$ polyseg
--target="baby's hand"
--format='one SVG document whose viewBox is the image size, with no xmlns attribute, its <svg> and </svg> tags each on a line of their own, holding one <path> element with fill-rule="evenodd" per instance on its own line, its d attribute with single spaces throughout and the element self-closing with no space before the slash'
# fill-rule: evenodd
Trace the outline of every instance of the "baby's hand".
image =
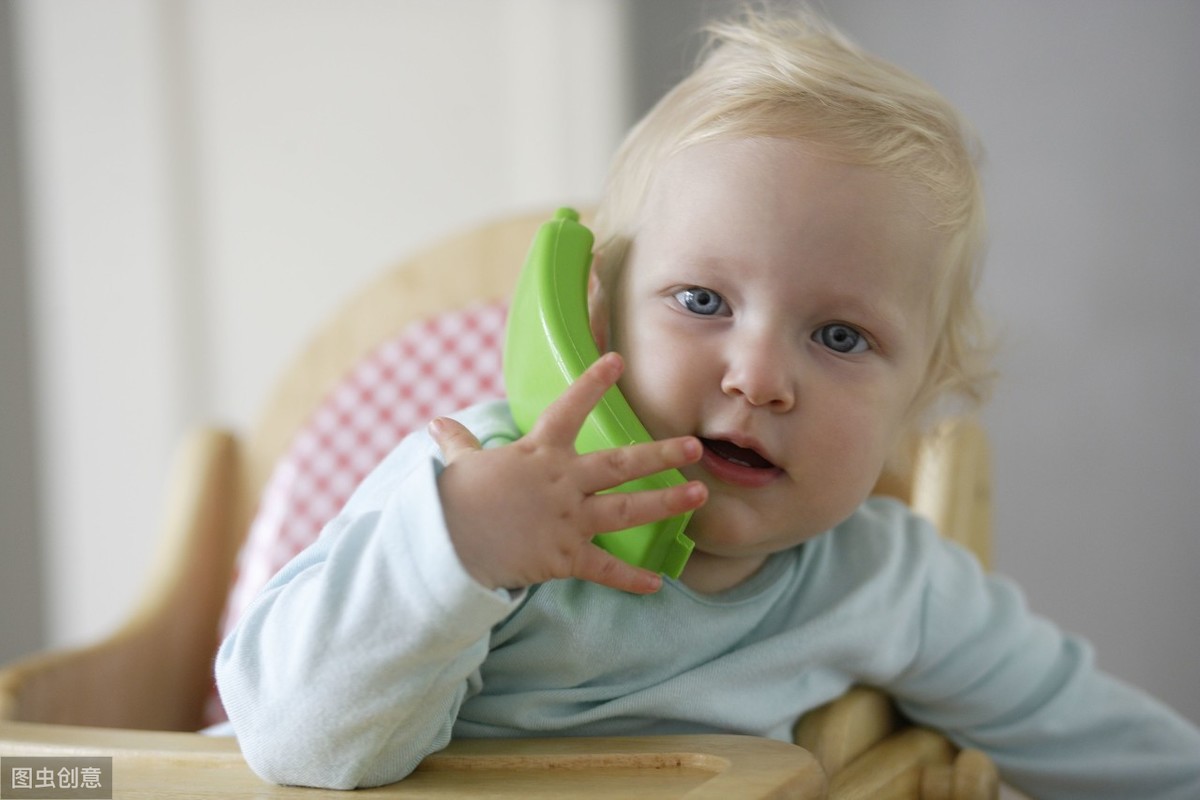
<svg viewBox="0 0 1200 800">
<path fill-rule="evenodd" d="M 453 420 L 438 417 L 430 425 L 430 432 L 442 451 L 447 465 L 438 482 L 446 523 L 458 557 L 472 577 L 489 588 L 519 588 L 555 578 L 575 577 L 634 593 L 656 592 L 662 583 L 657 574 L 625 563 L 590 542 L 595 535 L 667 518 L 701 506 L 707 498 L 706 486 L 696 481 L 662 490 L 598 494 L 629 480 L 698 461 L 703 449 L 695 436 L 627 446 L 583 455 L 577 454 L 573 445 L 584 420 L 608 388 L 615 384 L 624 366 L 619 356 L 610 352 L 597 361 L 545 411 L 529 433 L 509 446 L 484 451 L 469 430 Z"/>
</svg>

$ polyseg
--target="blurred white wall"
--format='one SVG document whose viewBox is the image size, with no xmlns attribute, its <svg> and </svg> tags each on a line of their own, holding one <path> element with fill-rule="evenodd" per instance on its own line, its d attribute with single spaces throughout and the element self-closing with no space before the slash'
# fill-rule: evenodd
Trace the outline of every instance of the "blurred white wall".
<svg viewBox="0 0 1200 800">
<path fill-rule="evenodd" d="M 353 0 L 38 0 L 14 5 L 28 196 L 30 287 L 35 346 L 49 643 L 57 644 L 93 638 L 117 622 L 133 603 L 153 552 L 170 450 L 187 425 L 213 421 L 243 428 L 253 420 L 273 378 L 342 299 L 391 263 L 453 230 L 509 212 L 592 199 L 627 118 L 622 5 L 604 0 Z"/>
<path fill-rule="evenodd" d="M 15 5 L 30 197 L 30 254 L 51 641 L 96 636 L 129 608 L 152 549 L 164 463 L 179 431 L 198 419 L 246 425 L 274 376 L 313 326 L 368 276 L 441 233 L 505 211 L 592 198 L 627 115 L 629 46 L 674 51 L 634 77 L 653 94 L 688 65 L 685 30 L 722 2 L 691 0 L 443 0 L 307 0 L 22 0 Z M 1186 0 L 905 0 L 826 0 L 822 5 L 853 37 L 938 86 L 976 123 L 988 150 L 986 177 L 993 232 L 985 299 L 1004 334 L 1001 388 L 986 417 L 995 443 L 996 561 L 1025 587 L 1034 607 L 1097 643 L 1101 666 L 1145 687 L 1200 722 L 1200 582 L 1200 528 L 1193 499 L 1200 493 L 1200 163 L 1193 140 L 1200 127 L 1200 4 Z"/>
</svg>

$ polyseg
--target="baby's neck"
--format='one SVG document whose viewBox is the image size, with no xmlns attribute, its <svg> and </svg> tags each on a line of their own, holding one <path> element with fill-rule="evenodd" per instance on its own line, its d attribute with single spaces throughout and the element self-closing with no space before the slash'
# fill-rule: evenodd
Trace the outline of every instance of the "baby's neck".
<svg viewBox="0 0 1200 800">
<path fill-rule="evenodd" d="M 740 557 L 727 557 L 711 555 L 697 550 L 692 553 L 680 577 L 681 582 L 693 591 L 702 594 L 716 594 L 733 588 L 757 573 L 768 558 L 764 555 Z"/>
</svg>

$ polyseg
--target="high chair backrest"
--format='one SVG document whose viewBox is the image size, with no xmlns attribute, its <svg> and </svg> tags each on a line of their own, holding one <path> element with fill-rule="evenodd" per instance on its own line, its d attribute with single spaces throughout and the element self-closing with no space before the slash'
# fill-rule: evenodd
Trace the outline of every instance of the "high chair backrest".
<svg viewBox="0 0 1200 800">
<path fill-rule="evenodd" d="M 280 382 L 246 448 L 241 486 L 241 519 L 249 532 L 241 550 L 222 625 L 224 635 L 235 623 L 243 610 L 274 573 L 315 538 L 367 473 L 406 435 L 432 418 L 502 394 L 501 359 L 508 298 L 537 227 L 551 216 L 550 211 L 497 221 L 448 240 L 390 271 L 351 300 L 320 332 Z M 962 428 L 950 449 L 931 436 L 916 446 L 915 471 L 883 476 L 876 491 L 911 502 L 941 524 L 979 504 L 961 504 L 961 492 L 947 492 L 947 475 L 936 470 L 963 470 L 946 459 L 962 453 Z M 981 540 L 967 543 L 986 559 L 986 517 L 952 528 Z M 214 692 L 205 715 L 210 724 L 225 717 Z M 985 481 L 973 481 L 971 492 L 986 491 Z M 913 475 L 924 476 L 913 494 Z"/>
<path fill-rule="evenodd" d="M 231 629 L 246 606 L 275 572 L 313 540 L 349 497 L 356 485 L 403 437 L 434 416 L 503 395 L 500 358 L 509 296 L 533 235 L 550 214 L 541 212 L 500 219 L 451 237 L 391 269 L 354 296 L 315 335 L 278 383 L 244 446 L 237 515 L 247 535 L 239 555 L 221 626 L 223 635 Z M 214 691 L 204 717 L 210 723 L 225 718 Z"/>
<path fill-rule="evenodd" d="M 410 323 L 399 333 L 367 353 L 329 392 L 298 431 L 269 476 L 238 560 L 237 574 L 225 613 L 224 634 L 272 575 L 311 542 L 340 509 L 360 481 L 403 437 L 430 419 L 503 394 L 500 359 L 506 313 L 503 300 L 473 304 Z"/>
</svg>

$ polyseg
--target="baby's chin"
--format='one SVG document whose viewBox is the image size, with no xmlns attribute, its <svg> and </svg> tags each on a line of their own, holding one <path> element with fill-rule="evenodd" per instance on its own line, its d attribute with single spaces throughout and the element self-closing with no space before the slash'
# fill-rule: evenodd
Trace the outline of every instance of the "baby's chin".
<svg viewBox="0 0 1200 800">
<path fill-rule="evenodd" d="M 830 530 L 851 514 L 853 509 L 840 516 L 831 509 L 819 515 L 809 515 L 802 512 L 781 513 L 774 519 L 766 517 L 750 503 L 734 498 L 724 497 L 710 489 L 709 503 L 695 511 L 685 532 L 695 543 L 696 549 L 716 558 L 741 558 L 770 555 L 802 544 Z"/>
<path fill-rule="evenodd" d="M 699 515 L 705 509 L 699 509 L 694 515 L 685 532 L 695 543 L 695 550 L 711 558 L 742 559 L 746 558 L 765 557 L 793 546 L 798 543 L 790 535 L 784 538 L 764 537 L 761 530 L 755 531 L 752 526 L 739 526 L 735 528 L 721 523 L 717 520 L 707 520 Z"/>
</svg>

